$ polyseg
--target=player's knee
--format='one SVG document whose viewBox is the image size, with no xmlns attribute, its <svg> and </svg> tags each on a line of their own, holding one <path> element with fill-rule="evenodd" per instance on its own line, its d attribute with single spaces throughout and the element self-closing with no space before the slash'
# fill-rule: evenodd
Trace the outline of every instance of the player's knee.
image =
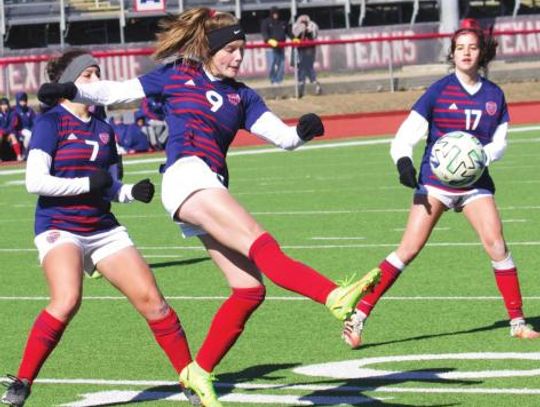
<svg viewBox="0 0 540 407">
<path fill-rule="evenodd" d="M 138 296 L 136 300 L 133 302 L 135 307 L 144 318 L 148 320 L 153 320 L 161 318 L 166 316 L 169 311 L 169 307 L 167 303 L 161 294 L 157 291 L 147 292 L 142 295 Z"/>
<path fill-rule="evenodd" d="M 68 321 L 72 319 L 78 311 L 80 307 L 81 303 L 81 295 L 74 293 L 64 293 L 61 297 L 56 298 L 52 298 L 49 307 L 53 314 L 58 316 L 58 318 L 64 321 Z"/>
<path fill-rule="evenodd" d="M 483 245 L 486 251 L 491 258 L 501 258 L 505 256 L 507 251 L 506 245 L 504 239 L 498 238 L 488 238 L 484 239 Z"/>
</svg>

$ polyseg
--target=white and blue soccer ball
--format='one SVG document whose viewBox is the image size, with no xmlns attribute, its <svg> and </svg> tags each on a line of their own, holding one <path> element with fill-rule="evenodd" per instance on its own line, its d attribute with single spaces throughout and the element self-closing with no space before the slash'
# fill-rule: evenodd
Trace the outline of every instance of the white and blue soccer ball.
<svg viewBox="0 0 540 407">
<path fill-rule="evenodd" d="M 431 169 L 436 177 L 444 184 L 451 187 L 468 187 L 480 178 L 486 166 L 487 158 L 482 145 L 478 139 L 472 135 L 463 131 L 455 131 L 446 134 L 440 138 L 434 143 L 429 160 Z"/>
</svg>

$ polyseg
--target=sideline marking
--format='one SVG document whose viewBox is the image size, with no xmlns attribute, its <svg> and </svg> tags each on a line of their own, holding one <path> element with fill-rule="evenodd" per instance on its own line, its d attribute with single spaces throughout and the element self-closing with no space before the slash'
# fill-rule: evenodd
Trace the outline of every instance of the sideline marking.
<svg viewBox="0 0 540 407">
<path fill-rule="evenodd" d="M 450 380 L 513 377 L 523 377 L 540 376 L 540 369 L 516 370 L 509 370 L 460 371 L 454 372 L 452 367 L 447 368 L 448 372 L 441 373 L 431 369 L 424 371 L 420 370 L 406 371 L 391 371 L 367 368 L 365 367 L 374 364 L 391 363 L 409 361 L 420 362 L 418 361 L 461 360 L 540 360 L 540 352 L 525 353 L 509 352 L 505 353 L 487 352 L 472 353 L 426 354 L 397 356 L 377 357 L 318 364 L 294 368 L 293 372 L 309 376 L 323 377 L 333 379 L 371 379 L 378 378 L 389 381 L 424 380 L 428 381 L 444 379 Z"/>
<path fill-rule="evenodd" d="M 386 144 L 390 143 L 393 138 L 382 138 L 374 136 L 376 139 L 335 142 L 321 142 L 317 144 L 307 145 L 301 146 L 297 151 L 315 150 L 320 149 L 370 145 Z M 228 152 L 227 157 L 236 156 L 253 155 L 275 153 L 286 153 L 287 151 L 273 147 L 269 148 L 264 148 L 248 149 L 237 151 L 232 151 Z M 165 161 L 165 156 L 157 158 L 152 158 L 127 160 L 122 163 L 126 166 L 141 164 L 162 163 Z M 536 130 L 540 129 L 540 126 L 528 126 L 526 127 L 510 128 L 507 132 L 523 132 Z M 0 170 L 0 176 L 5 175 L 24 174 L 26 169 L 11 169 L 7 170 Z M 539 142 L 540 138 L 526 138 L 522 139 L 511 139 L 508 143 L 526 143 Z"/>
</svg>

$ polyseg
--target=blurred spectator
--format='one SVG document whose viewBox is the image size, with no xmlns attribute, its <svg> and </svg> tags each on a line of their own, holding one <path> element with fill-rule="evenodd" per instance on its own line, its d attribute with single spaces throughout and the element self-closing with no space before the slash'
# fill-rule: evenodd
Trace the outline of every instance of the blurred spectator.
<svg viewBox="0 0 540 407">
<path fill-rule="evenodd" d="M 140 110 L 143 112 L 147 120 L 148 138 L 152 147 L 157 150 L 162 150 L 166 142 L 168 135 L 168 131 L 165 120 L 165 113 L 164 109 L 165 107 L 161 99 L 150 97 L 146 97 L 141 102 Z"/>
<path fill-rule="evenodd" d="M 269 77 L 271 84 L 279 84 L 283 81 L 284 73 L 285 49 L 278 46 L 278 43 L 285 41 L 289 33 L 288 23 L 280 19 L 279 14 L 279 9 L 276 7 L 271 7 L 269 16 L 262 21 L 261 26 L 261 32 L 264 42 L 268 44 L 272 47 L 268 52 L 269 58 Z"/>
<path fill-rule="evenodd" d="M 22 141 L 25 151 L 27 151 L 29 143 L 31 138 L 33 125 L 36 117 L 36 113 L 28 104 L 28 95 L 24 92 L 17 92 L 16 95 L 16 103 L 15 110 L 19 117 L 20 121 L 20 137 Z"/>
<path fill-rule="evenodd" d="M 123 142 L 124 143 L 120 145 L 125 149 L 127 153 L 145 152 L 151 150 L 148 138 L 147 128 L 144 115 L 141 111 L 135 111 L 135 122 L 129 125 L 127 128 L 126 134 L 124 138 Z"/>
<path fill-rule="evenodd" d="M 108 121 L 113 129 L 117 146 L 118 152 L 121 154 L 125 154 L 127 151 L 123 148 L 124 142 L 127 132 L 128 125 L 124 123 L 123 116 L 121 115 L 112 115 Z"/>
<path fill-rule="evenodd" d="M 315 92 L 318 96 L 323 91 L 320 84 L 317 80 L 316 74 L 314 66 L 316 55 L 316 48 L 313 44 L 312 46 L 297 47 L 298 57 L 298 67 L 299 97 L 303 96 L 305 92 L 305 88 L 306 78 L 309 78 L 310 82 L 315 84 Z M 319 26 L 306 15 L 300 15 L 293 26 L 292 31 L 293 36 L 301 42 L 304 41 L 314 41 L 318 36 Z"/>
<path fill-rule="evenodd" d="M 9 145 L 13 153 L 17 161 L 22 161 L 23 158 L 21 146 L 17 138 L 18 130 L 19 132 L 20 121 L 18 116 L 14 109 L 11 109 L 8 98 L 0 98 L 0 130 L 2 145 L 1 149 L 3 157 L 10 159 L 11 151 L 5 151 Z"/>
</svg>

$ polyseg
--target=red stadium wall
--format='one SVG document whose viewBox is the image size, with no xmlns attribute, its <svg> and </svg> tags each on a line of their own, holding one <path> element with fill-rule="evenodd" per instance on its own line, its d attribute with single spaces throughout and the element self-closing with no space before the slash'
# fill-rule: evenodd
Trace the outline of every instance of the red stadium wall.
<svg viewBox="0 0 540 407">
<path fill-rule="evenodd" d="M 323 116 L 326 132 L 325 139 L 387 135 L 390 136 L 396 133 L 399 126 L 409 113 L 408 111 L 391 111 L 387 112 L 362 113 L 343 115 Z M 508 106 L 511 119 L 511 124 L 515 125 L 530 124 L 537 124 L 539 121 L 538 113 L 540 110 L 540 101 L 534 102 L 526 102 L 510 103 Z M 235 139 L 233 146 L 240 146 L 261 145 L 265 143 L 249 133 L 241 130 Z M 291 125 L 296 123 L 296 120 L 285 120 Z"/>
</svg>

